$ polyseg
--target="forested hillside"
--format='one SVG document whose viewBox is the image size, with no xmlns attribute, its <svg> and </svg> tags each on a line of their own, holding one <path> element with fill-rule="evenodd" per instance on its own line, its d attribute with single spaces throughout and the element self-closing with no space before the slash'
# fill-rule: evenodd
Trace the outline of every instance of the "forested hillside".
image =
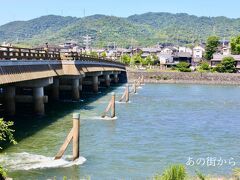
<svg viewBox="0 0 240 180">
<path fill-rule="evenodd" d="M 82 36 L 89 34 L 93 39 L 93 45 L 101 47 L 106 45 L 111 42 L 116 42 L 117 45 L 126 47 L 132 45 L 137 45 L 146 46 L 153 45 L 157 43 L 192 44 L 195 42 L 205 42 L 206 38 L 211 35 L 217 35 L 223 38 L 229 39 L 232 36 L 238 35 L 240 31 L 240 19 L 232 19 L 224 17 L 199 17 L 186 14 L 156 13 L 145 13 L 147 14 L 134 15 L 127 18 L 123 18 L 111 16 L 99 15 L 95 15 L 83 18 L 66 17 L 51 15 L 42 17 L 27 21 L 16 21 L 0 26 L 0 42 L 6 42 L 22 44 L 33 46 L 41 45 L 48 41 L 51 44 L 61 43 L 68 40 L 74 40 L 82 44 Z"/>
</svg>

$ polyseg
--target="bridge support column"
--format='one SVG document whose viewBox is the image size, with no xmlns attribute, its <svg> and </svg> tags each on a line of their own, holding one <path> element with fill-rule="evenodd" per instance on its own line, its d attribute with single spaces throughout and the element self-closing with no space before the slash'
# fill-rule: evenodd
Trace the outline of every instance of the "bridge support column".
<svg viewBox="0 0 240 180">
<path fill-rule="evenodd" d="M 98 93 L 98 76 L 92 76 L 93 84 L 93 91 L 94 93 Z"/>
<path fill-rule="evenodd" d="M 79 100 L 80 98 L 80 93 L 79 86 L 80 82 L 79 84 L 80 80 L 79 78 L 75 78 L 77 79 L 72 79 L 72 99 L 75 100 Z"/>
<path fill-rule="evenodd" d="M 33 90 L 33 97 L 34 107 L 34 111 L 36 115 L 40 115 L 40 116 L 45 114 L 44 101 L 44 88 L 42 87 L 34 87 Z"/>
<path fill-rule="evenodd" d="M 82 91 L 82 88 L 83 84 L 82 86 L 83 82 L 83 78 L 80 78 L 79 81 L 79 91 Z"/>
<path fill-rule="evenodd" d="M 55 100 L 59 100 L 59 79 L 58 78 L 54 78 L 52 88 L 52 98 Z"/>
<path fill-rule="evenodd" d="M 15 102 L 16 90 L 15 86 L 10 86 L 6 87 L 5 91 L 5 95 L 6 111 L 7 115 L 12 116 L 14 116 L 16 112 Z"/>
<path fill-rule="evenodd" d="M 108 74 L 104 75 L 106 88 L 107 87 L 110 87 L 110 83 L 111 81 L 110 76 L 111 75 Z"/>
<path fill-rule="evenodd" d="M 114 76 L 114 83 L 117 84 L 119 80 L 118 75 L 118 73 L 115 73 Z"/>
</svg>

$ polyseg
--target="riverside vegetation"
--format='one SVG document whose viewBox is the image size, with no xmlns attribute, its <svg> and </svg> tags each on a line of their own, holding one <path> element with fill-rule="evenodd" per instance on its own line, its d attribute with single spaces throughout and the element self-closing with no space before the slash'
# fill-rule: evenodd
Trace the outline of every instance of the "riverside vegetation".
<svg viewBox="0 0 240 180">
<path fill-rule="evenodd" d="M 195 171 L 195 177 L 189 176 L 186 171 L 186 169 L 184 165 L 172 165 L 172 166 L 166 169 L 162 174 L 158 174 L 153 177 L 153 180 L 189 180 L 193 179 L 200 180 L 212 180 L 215 178 L 209 177 L 198 171 Z M 229 179 L 235 180 L 239 180 L 240 178 L 240 168 L 235 168 L 237 169 L 233 169 L 233 174 L 231 178 Z M 223 179 L 222 177 L 221 179 Z"/>
<path fill-rule="evenodd" d="M 0 142 L 8 141 L 13 144 L 17 144 L 16 140 L 15 140 L 13 135 L 14 131 L 11 127 L 12 125 L 13 127 L 13 123 L 14 122 L 10 121 L 7 122 L 0 118 Z M 5 169 L 0 165 L 0 180 L 2 180 L 6 178 L 7 177 L 7 173 Z M 3 148 L 1 147 L 0 147 L 1 150 Z"/>
</svg>

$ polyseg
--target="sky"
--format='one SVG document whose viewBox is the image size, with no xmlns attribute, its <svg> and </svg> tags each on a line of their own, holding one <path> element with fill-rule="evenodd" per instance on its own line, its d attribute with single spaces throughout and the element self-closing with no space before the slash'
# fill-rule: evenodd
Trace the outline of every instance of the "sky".
<svg viewBox="0 0 240 180">
<path fill-rule="evenodd" d="M 101 14 L 125 17 L 135 14 L 140 14 L 148 12 L 159 12 L 182 13 L 187 13 L 192 15 L 203 16 L 226 16 L 232 18 L 240 18 L 239 8 L 240 6 L 240 0 L 195 0 L 0 0 L 0 25 L 13 21 L 20 20 L 27 20 L 46 15 L 52 14 L 56 15 L 69 16 L 80 17 L 92 15 L 97 14 Z"/>
</svg>

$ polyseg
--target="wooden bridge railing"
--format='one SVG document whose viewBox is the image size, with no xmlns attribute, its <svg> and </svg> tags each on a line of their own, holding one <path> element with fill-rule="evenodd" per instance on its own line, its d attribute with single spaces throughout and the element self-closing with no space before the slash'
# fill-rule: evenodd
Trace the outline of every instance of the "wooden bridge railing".
<svg viewBox="0 0 240 180">
<path fill-rule="evenodd" d="M 0 46 L 0 59 L 7 60 L 19 60 L 23 59 L 28 60 L 32 59 L 43 60 L 60 60 L 60 53 L 58 52 L 51 51 L 39 50 L 24 48 L 10 47 Z"/>
<path fill-rule="evenodd" d="M 113 64 L 124 65 L 121 63 L 108 58 L 99 57 L 83 54 L 76 52 L 63 52 L 54 51 L 40 50 L 24 48 L 12 47 L 0 46 L 0 60 L 80 60 L 84 61 L 103 62 L 108 62 Z"/>
</svg>

